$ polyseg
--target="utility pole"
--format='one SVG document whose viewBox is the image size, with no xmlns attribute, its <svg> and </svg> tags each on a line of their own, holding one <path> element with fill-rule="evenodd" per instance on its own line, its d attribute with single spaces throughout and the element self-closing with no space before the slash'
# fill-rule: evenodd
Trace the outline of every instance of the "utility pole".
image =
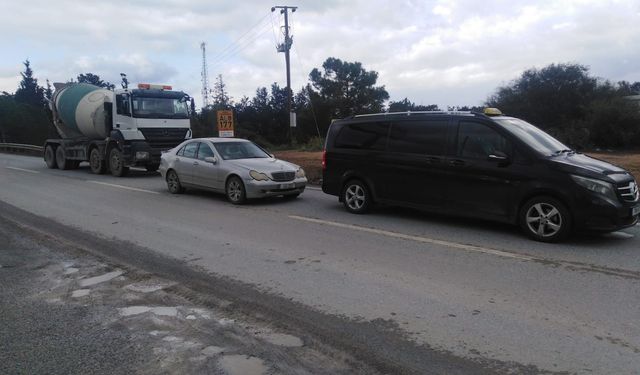
<svg viewBox="0 0 640 375">
<path fill-rule="evenodd" d="M 290 72 L 290 49 L 294 39 L 289 34 L 288 12 L 290 9 L 292 13 L 296 11 L 298 7 L 296 6 L 275 6 L 270 9 L 273 13 L 276 9 L 280 9 L 280 13 L 284 15 L 284 42 L 276 46 L 278 52 L 285 52 L 286 73 L 287 89 L 288 101 L 287 105 L 289 116 L 289 135 L 291 142 L 293 139 L 293 129 L 296 125 L 295 113 L 292 110 L 292 96 Z"/>
</svg>

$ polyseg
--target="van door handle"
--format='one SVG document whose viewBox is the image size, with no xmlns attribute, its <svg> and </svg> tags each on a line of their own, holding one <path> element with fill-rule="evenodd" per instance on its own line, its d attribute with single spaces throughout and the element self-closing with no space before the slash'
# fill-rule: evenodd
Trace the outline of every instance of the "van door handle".
<svg viewBox="0 0 640 375">
<path fill-rule="evenodd" d="M 450 166 L 461 166 L 465 165 L 465 162 L 462 160 L 454 159 L 456 160 L 450 160 L 449 163 Z"/>
</svg>

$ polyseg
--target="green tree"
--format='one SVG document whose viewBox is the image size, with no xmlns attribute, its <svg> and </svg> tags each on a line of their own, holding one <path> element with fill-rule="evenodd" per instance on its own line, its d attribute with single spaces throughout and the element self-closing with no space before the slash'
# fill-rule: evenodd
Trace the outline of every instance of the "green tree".
<svg viewBox="0 0 640 375">
<path fill-rule="evenodd" d="M 44 89 L 38 85 L 37 79 L 33 75 L 33 71 L 30 66 L 30 62 L 28 59 L 23 63 L 25 67 L 25 71 L 20 73 L 22 77 L 22 79 L 14 95 L 15 102 L 29 104 L 38 107 L 42 107 L 44 104 Z"/>
<path fill-rule="evenodd" d="M 404 98 L 403 100 L 399 101 L 392 101 L 389 103 L 388 112 L 396 112 L 417 111 L 441 111 L 437 104 L 425 105 L 417 105 L 409 100 L 408 98 Z"/>
<path fill-rule="evenodd" d="M 614 84 L 608 81 L 591 76 L 587 67 L 579 64 L 552 64 L 541 69 L 531 69 L 526 71 L 509 85 L 498 88 L 495 94 L 488 99 L 487 105 L 499 108 L 506 114 L 522 118 L 546 130 L 566 143 L 577 148 L 605 147 L 610 148 L 626 148 L 637 147 L 640 142 L 640 112 L 636 104 L 623 97 L 635 94 L 640 88 L 640 82 L 631 83 L 624 81 Z"/>
<path fill-rule="evenodd" d="M 213 95 L 213 107 L 221 109 L 226 109 L 232 106 L 232 100 L 227 91 L 226 85 L 223 81 L 222 75 L 220 73 L 216 79 L 214 83 L 212 91 Z"/>
<path fill-rule="evenodd" d="M 384 102 L 389 99 L 389 95 L 384 86 L 377 86 L 378 72 L 365 70 L 360 62 L 347 62 L 330 56 L 322 65 L 322 71 L 316 68 L 311 71 L 310 78 L 312 86 L 317 92 L 319 98 L 327 103 L 332 109 L 331 117 L 341 118 L 360 113 L 368 113 L 381 112 L 384 107 Z"/>
<path fill-rule="evenodd" d="M 79 74 L 77 77 L 77 83 L 86 83 L 105 88 L 111 90 L 115 90 L 115 85 L 106 81 L 103 81 L 98 75 L 91 73 L 87 73 L 83 74 Z"/>
<path fill-rule="evenodd" d="M 541 69 L 530 69 L 523 72 L 521 76 L 506 86 L 498 88 L 496 93 L 487 100 L 488 107 L 497 107 L 505 113 L 524 118 L 529 121 L 544 129 L 556 128 L 561 127 L 568 122 L 585 119 L 591 102 L 595 97 L 598 84 L 597 78 L 590 76 L 586 66 L 578 64 L 552 64 Z"/>
</svg>

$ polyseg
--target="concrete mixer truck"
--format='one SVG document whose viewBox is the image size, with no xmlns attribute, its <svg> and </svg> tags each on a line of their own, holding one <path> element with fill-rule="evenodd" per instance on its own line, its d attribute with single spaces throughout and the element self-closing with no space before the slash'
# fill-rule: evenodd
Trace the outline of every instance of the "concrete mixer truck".
<svg viewBox="0 0 640 375">
<path fill-rule="evenodd" d="M 160 163 L 161 152 L 174 147 L 191 137 L 189 114 L 189 97 L 184 92 L 172 90 L 172 86 L 144 84 L 139 84 L 137 89 L 122 88 L 113 91 L 85 83 L 54 83 L 55 91 L 49 104 L 53 115 L 53 122 L 61 139 L 47 139 L 44 146 L 44 160 L 49 168 L 70 169 L 77 168 L 80 162 L 87 161 L 93 173 L 102 174 L 108 171 L 115 176 L 125 176 L 131 166 L 143 167 L 150 171 L 156 171 Z"/>
</svg>

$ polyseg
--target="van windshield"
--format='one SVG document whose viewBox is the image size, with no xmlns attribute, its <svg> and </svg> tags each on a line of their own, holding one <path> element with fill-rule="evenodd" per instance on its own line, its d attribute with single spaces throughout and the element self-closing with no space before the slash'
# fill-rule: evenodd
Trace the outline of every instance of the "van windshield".
<svg viewBox="0 0 640 375">
<path fill-rule="evenodd" d="M 550 135 L 533 125 L 525 121 L 515 118 L 495 118 L 494 120 L 508 131 L 537 151 L 544 155 L 555 155 L 570 149 L 568 147 Z"/>
</svg>

